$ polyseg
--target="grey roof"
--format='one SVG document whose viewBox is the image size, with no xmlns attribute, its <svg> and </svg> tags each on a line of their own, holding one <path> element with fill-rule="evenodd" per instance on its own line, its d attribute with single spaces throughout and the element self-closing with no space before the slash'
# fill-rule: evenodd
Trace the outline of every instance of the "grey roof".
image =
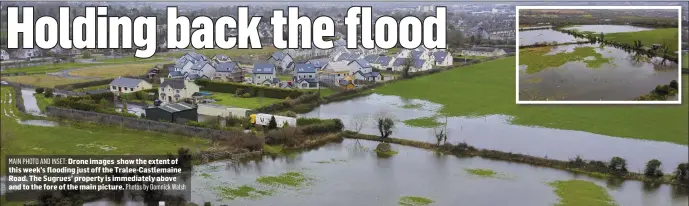
<svg viewBox="0 0 689 206">
<path fill-rule="evenodd" d="M 268 82 L 274 84 L 278 83 L 281 81 L 277 78 L 272 78 L 274 79 L 266 79 L 260 83 L 262 84 L 266 82 Z"/>
<path fill-rule="evenodd" d="M 204 61 L 209 59 L 206 56 L 199 54 L 195 52 L 188 52 L 190 53 L 186 53 L 186 57 L 187 56 L 191 58 L 193 58 L 189 60 L 200 61 Z"/>
<path fill-rule="evenodd" d="M 349 58 L 348 56 L 346 60 L 350 60 L 349 61 L 360 59 L 358 58 L 362 55 L 355 54 L 350 55 Z"/>
<path fill-rule="evenodd" d="M 437 62 L 441 62 L 444 61 L 447 56 L 448 53 L 444 51 L 438 51 L 433 53 L 435 61 Z"/>
<path fill-rule="evenodd" d="M 378 72 L 370 72 L 363 75 L 365 77 L 376 77 L 380 76 L 380 73 Z"/>
<path fill-rule="evenodd" d="M 365 60 L 369 62 L 374 62 L 378 59 L 379 55 L 375 55 L 371 54 L 373 55 L 368 55 L 364 57 Z"/>
<path fill-rule="evenodd" d="M 178 60 L 176 63 L 174 67 L 176 68 L 180 68 L 180 69 L 190 61 L 188 58 L 184 57 L 183 57 L 179 59 Z"/>
<path fill-rule="evenodd" d="M 200 70 L 205 66 L 207 66 L 205 65 L 209 63 L 206 61 L 200 61 L 196 63 L 190 68 L 193 70 Z"/>
<path fill-rule="evenodd" d="M 420 59 L 421 55 L 423 55 L 424 51 L 419 51 L 415 50 L 411 52 L 411 57 L 414 59 Z"/>
<path fill-rule="evenodd" d="M 329 61 L 329 59 L 327 58 L 323 58 L 321 59 L 313 59 L 308 61 L 307 63 L 312 65 L 316 68 L 321 68 L 325 66 Z"/>
<path fill-rule="evenodd" d="M 253 74 L 274 74 L 275 67 L 273 64 L 267 63 L 255 63 L 254 66 L 253 70 Z"/>
<path fill-rule="evenodd" d="M 393 62 L 392 66 L 400 66 L 404 65 L 405 61 L 407 61 L 408 58 L 398 58 Z"/>
<path fill-rule="evenodd" d="M 392 60 L 392 57 L 388 56 L 381 56 L 376 60 L 376 64 L 387 65 L 389 65 Z"/>
<path fill-rule="evenodd" d="M 280 60 L 282 60 L 286 55 L 287 57 L 287 54 L 283 52 L 279 51 L 274 52 L 271 56 L 273 58 L 279 61 Z"/>
<path fill-rule="evenodd" d="M 369 62 L 364 59 L 357 59 L 352 61 L 347 65 L 355 63 L 359 65 L 363 68 L 370 68 L 372 67 Z"/>
<path fill-rule="evenodd" d="M 346 46 L 346 41 L 343 40 L 343 39 L 339 39 L 335 41 L 334 44 L 336 46 Z"/>
<path fill-rule="evenodd" d="M 225 62 L 221 63 L 218 63 L 215 69 L 217 73 L 218 72 L 233 72 L 237 70 L 235 69 L 240 69 L 238 65 L 236 63 L 232 62 Z"/>
<path fill-rule="evenodd" d="M 160 84 L 159 88 L 164 88 L 168 86 L 169 86 L 174 89 L 184 89 L 185 87 L 184 80 L 178 79 L 166 79 Z"/>
<path fill-rule="evenodd" d="M 426 61 L 425 60 L 417 59 L 413 59 L 413 63 L 414 67 L 419 68 L 420 68 L 424 65 Z"/>
<path fill-rule="evenodd" d="M 314 66 L 310 64 L 296 64 L 295 69 L 296 72 L 299 73 L 316 73 L 316 70 Z"/>
<path fill-rule="evenodd" d="M 170 73 L 169 71 L 169 76 L 174 77 L 184 76 L 183 75 L 180 71 L 171 71 Z"/>
<path fill-rule="evenodd" d="M 350 83 L 349 81 L 342 79 L 341 79 L 337 82 L 341 85 L 346 85 Z"/>
<path fill-rule="evenodd" d="M 337 61 L 348 60 L 348 58 L 353 54 L 348 53 L 344 53 L 342 54 L 336 59 L 334 60 Z"/>
<path fill-rule="evenodd" d="M 108 85 L 113 86 L 126 87 L 131 88 L 135 88 L 141 81 L 145 81 L 140 79 L 126 78 L 120 77 L 115 79 Z"/>
<path fill-rule="evenodd" d="M 186 78 L 190 79 L 188 80 L 193 80 L 201 78 L 201 76 L 197 74 L 189 74 Z"/>
<path fill-rule="evenodd" d="M 302 82 L 305 81 L 309 83 L 316 83 L 319 81 L 313 78 L 303 78 L 299 80 L 298 81 L 298 82 Z"/>
<path fill-rule="evenodd" d="M 158 108 L 168 112 L 173 113 L 189 110 L 196 109 L 196 107 L 192 105 L 183 102 L 179 102 L 181 103 L 168 104 L 158 107 Z"/>
</svg>

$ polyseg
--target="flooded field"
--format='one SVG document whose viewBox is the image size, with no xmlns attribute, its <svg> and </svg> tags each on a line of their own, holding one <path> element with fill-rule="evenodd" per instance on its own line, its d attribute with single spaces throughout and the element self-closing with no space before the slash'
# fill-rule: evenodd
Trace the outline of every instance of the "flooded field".
<svg viewBox="0 0 689 206">
<path fill-rule="evenodd" d="M 583 32 L 608 33 L 634 32 L 650 30 L 653 30 L 653 28 L 649 28 L 627 25 L 579 25 L 575 26 L 564 28 L 566 30 L 573 30 L 575 29 Z"/>
<path fill-rule="evenodd" d="M 519 45 L 524 46 L 533 45 L 539 43 L 539 44 L 546 43 L 566 43 L 581 42 L 585 42 L 589 40 L 584 39 L 576 38 L 570 35 L 564 33 L 549 29 L 545 30 L 539 30 L 519 31 Z"/>
<path fill-rule="evenodd" d="M 551 181 L 577 179 L 592 181 L 605 189 L 619 205 L 631 206 L 640 205 L 687 205 L 687 195 L 675 191 L 669 186 L 662 186 L 658 188 L 645 188 L 641 182 L 627 181 L 620 184 L 579 176 L 553 169 L 532 167 L 527 165 L 493 161 L 479 158 L 461 158 L 440 155 L 421 149 L 392 145 L 398 154 L 389 158 L 379 158 L 371 151 L 377 143 L 364 141 L 346 140 L 342 143 L 332 143 L 318 149 L 287 157 L 270 158 L 266 157 L 259 161 L 237 164 L 226 162 L 217 162 L 195 167 L 195 173 L 193 178 L 192 201 L 198 204 L 211 201 L 215 205 L 225 204 L 238 205 L 279 205 L 283 206 L 310 205 L 316 206 L 327 205 L 397 205 L 398 200 L 404 196 L 420 196 L 434 201 L 433 205 L 454 205 L 458 202 L 468 205 L 499 205 L 509 202 L 514 205 L 552 205 L 558 203 L 558 198 L 551 187 L 546 184 Z M 284 181 L 282 186 L 265 185 L 265 176 L 276 176 L 281 175 L 292 174 L 299 177 L 304 177 L 303 181 Z M 465 171 L 472 168 L 482 168 L 502 174 L 498 177 L 484 177 L 475 175 Z M 245 196 L 227 192 L 233 188 L 245 188 L 244 191 L 264 191 Z"/>
<path fill-rule="evenodd" d="M 523 126 L 509 124 L 510 116 L 492 115 L 491 116 L 471 118 L 467 117 L 448 117 L 449 136 L 447 141 L 452 143 L 465 142 L 479 148 L 526 154 L 560 160 L 568 160 L 580 155 L 583 159 L 608 161 L 616 155 L 626 159 L 630 170 L 635 171 L 643 170 L 647 161 L 654 159 L 662 160 L 663 171 L 673 171 L 678 164 L 689 160 L 689 151 L 686 146 L 671 143 L 640 140 L 607 136 L 587 132 Z M 391 137 L 402 138 L 430 142 L 434 142 L 433 129 L 405 125 L 402 121 L 427 117 L 433 118 L 440 122 L 444 122 L 445 118 L 437 114 L 442 105 L 420 100 L 408 100 L 395 96 L 373 94 L 368 96 L 323 105 L 308 113 L 298 115 L 306 117 L 333 118 L 340 118 L 348 129 L 352 129 L 351 123 L 353 118 L 360 116 L 372 116 L 379 112 L 394 114 L 395 124 L 395 129 Z M 362 129 L 361 133 L 376 135 L 380 134 L 371 119 L 368 126 Z M 409 105 L 419 105 L 412 109 Z M 652 153 L 638 151 L 657 151 Z"/>
<path fill-rule="evenodd" d="M 605 100 L 612 101 L 624 101 L 633 100 L 639 96 L 647 94 L 657 86 L 669 84 L 673 80 L 678 80 L 678 65 L 670 61 L 663 62 L 661 58 L 650 58 L 629 53 L 617 48 L 606 46 L 602 47 L 598 44 L 580 44 L 578 45 L 566 45 L 554 47 L 551 51 L 539 59 L 548 58 L 557 61 L 568 58 L 575 58 L 577 54 L 567 55 L 579 48 L 594 48 L 590 56 L 577 61 L 561 60 L 562 64 L 546 65 L 541 64 L 533 65 L 526 65 L 527 58 L 538 59 L 539 57 L 529 57 L 523 54 L 520 58 L 519 88 L 521 100 L 562 100 L 593 101 Z M 538 69 L 529 70 L 529 66 L 538 66 Z"/>
</svg>

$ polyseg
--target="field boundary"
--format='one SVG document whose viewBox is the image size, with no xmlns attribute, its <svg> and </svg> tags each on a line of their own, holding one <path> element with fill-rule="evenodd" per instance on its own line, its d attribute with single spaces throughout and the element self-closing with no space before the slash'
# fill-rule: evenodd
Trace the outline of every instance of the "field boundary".
<svg viewBox="0 0 689 206">
<path fill-rule="evenodd" d="M 222 130 L 169 123 L 114 115 L 85 111 L 47 106 L 44 113 L 49 117 L 60 119 L 66 119 L 74 121 L 93 122 L 100 124 L 105 124 L 118 126 L 122 126 L 128 129 L 169 133 L 192 137 L 193 136 L 216 140 L 228 140 L 238 146 L 245 148 L 261 148 L 263 144 L 263 138 L 255 135 L 241 132 L 228 131 Z"/>
<path fill-rule="evenodd" d="M 606 164 L 601 161 L 590 161 L 578 159 L 581 162 L 565 161 L 545 158 L 515 153 L 484 149 L 477 149 L 464 143 L 456 145 L 438 145 L 431 143 L 405 139 L 393 138 L 389 137 L 384 139 L 378 136 L 361 134 L 349 131 L 345 131 L 341 133 L 343 138 L 367 140 L 401 145 L 424 149 L 432 150 L 443 153 L 459 156 L 472 157 L 476 156 L 488 159 L 526 164 L 563 170 L 575 173 L 584 174 L 593 177 L 604 178 L 642 181 L 649 183 L 676 185 L 685 187 L 689 187 L 689 182 L 683 182 L 675 179 L 670 175 L 655 179 L 648 178 L 641 173 L 629 172 L 619 175 L 597 171 L 588 171 L 595 168 L 588 168 L 586 164 L 594 165 L 601 163 Z M 584 164 L 584 166 L 575 165 L 575 163 Z"/>
</svg>

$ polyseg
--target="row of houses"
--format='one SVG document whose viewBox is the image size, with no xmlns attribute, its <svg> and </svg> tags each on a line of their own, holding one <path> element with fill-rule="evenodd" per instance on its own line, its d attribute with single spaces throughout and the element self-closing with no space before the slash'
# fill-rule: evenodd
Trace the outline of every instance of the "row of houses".
<svg viewBox="0 0 689 206">
<path fill-rule="evenodd" d="M 174 67 L 169 68 L 168 78 L 183 78 L 187 80 L 194 80 L 199 78 L 203 78 L 215 80 L 219 80 L 239 82 L 244 82 L 244 73 L 242 68 L 236 63 L 232 62 L 231 58 L 224 55 L 217 55 L 212 58 L 209 58 L 203 55 L 194 52 L 190 52 L 176 60 Z"/>
</svg>

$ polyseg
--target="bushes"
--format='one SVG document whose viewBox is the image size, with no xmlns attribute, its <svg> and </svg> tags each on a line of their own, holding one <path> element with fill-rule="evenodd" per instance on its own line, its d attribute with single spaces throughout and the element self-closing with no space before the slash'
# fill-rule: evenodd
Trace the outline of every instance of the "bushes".
<svg viewBox="0 0 689 206">
<path fill-rule="evenodd" d="M 644 171 L 644 175 L 647 177 L 654 178 L 662 177 L 663 175 L 663 173 L 660 167 L 662 163 L 658 160 L 657 159 L 653 159 L 648 162 L 647 161 L 646 167 Z"/>
<path fill-rule="evenodd" d="M 297 118 L 297 125 L 300 126 L 304 126 L 314 124 L 325 123 L 326 121 L 330 121 L 332 120 L 327 120 L 316 118 L 307 118 L 301 117 L 303 118 Z"/>
<path fill-rule="evenodd" d="M 627 173 L 628 171 L 626 165 L 626 160 L 622 158 L 618 157 L 613 157 L 610 162 L 608 167 L 611 173 L 618 175 L 623 175 Z"/>
<path fill-rule="evenodd" d="M 685 184 L 689 183 L 689 163 L 680 163 L 677 167 L 674 176 L 674 178 L 679 181 L 683 181 Z"/>
<path fill-rule="evenodd" d="M 52 98 L 53 96 L 53 89 L 51 88 L 47 88 L 49 89 L 45 89 L 44 96 L 44 97 L 48 98 Z"/>
<path fill-rule="evenodd" d="M 58 89 L 69 90 L 77 89 L 95 86 L 103 85 L 107 85 L 113 81 L 115 79 L 104 79 L 102 80 L 98 80 L 94 81 L 84 82 L 69 84 L 55 86 L 54 88 Z"/>
<path fill-rule="evenodd" d="M 304 93 L 298 90 L 276 88 L 266 87 L 248 84 L 229 82 L 214 82 L 209 80 L 203 79 L 198 79 L 195 81 L 197 85 L 204 87 L 204 90 L 215 92 L 229 93 L 233 93 L 237 94 L 237 89 L 242 89 L 242 95 L 248 93 L 252 96 L 261 96 L 258 94 L 263 93 L 264 97 L 280 99 L 285 99 L 286 97 L 295 98 L 300 96 Z"/>
<path fill-rule="evenodd" d="M 342 131 L 344 127 L 343 123 L 338 119 L 333 119 L 332 121 L 323 123 L 313 124 L 301 127 L 301 131 L 302 133 L 307 135 L 318 134 L 336 132 Z"/>
<path fill-rule="evenodd" d="M 37 88 L 36 87 L 35 92 L 38 94 L 40 94 L 44 92 L 46 90 L 43 88 L 39 88 L 41 87 Z"/>
</svg>

